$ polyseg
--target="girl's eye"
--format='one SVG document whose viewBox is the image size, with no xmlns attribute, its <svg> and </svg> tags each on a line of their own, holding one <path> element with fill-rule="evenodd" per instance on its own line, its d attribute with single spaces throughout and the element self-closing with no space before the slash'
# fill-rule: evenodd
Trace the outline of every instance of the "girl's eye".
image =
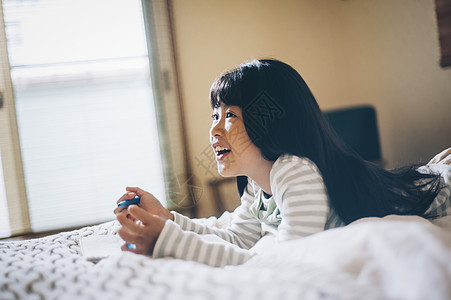
<svg viewBox="0 0 451 300">
<path fill-rule="evenodd" d="M 226 114 L 226 118 L 233 118 L 237 116 L 235 114 L 231 112 L 227 112 Z"/>
<path fill-rule="evenodd" d="M 217 113 L 216 113 L 212 115 L 212 120 L 218 120 L 219 117 Z"/>
</svg>

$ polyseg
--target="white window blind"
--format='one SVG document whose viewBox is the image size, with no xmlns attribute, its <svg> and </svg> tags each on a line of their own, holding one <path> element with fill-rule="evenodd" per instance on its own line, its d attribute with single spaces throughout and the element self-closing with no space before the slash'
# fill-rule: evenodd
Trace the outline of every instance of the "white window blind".
<svg viewBox="0 0 451 300">
<path fill-rule="evenodd" d="M 165 187 L 151 83 L 141 4 L 139 0 L 2 0 L 12 80 L 14 86 L 16 111 L 31 225 L 36 232 L 103 222 L 114 218 L 112 212 L 116 201 L 124 191 L 126 185 L 140 186 L 150 191 L 165 204 Z"/>
</svg>

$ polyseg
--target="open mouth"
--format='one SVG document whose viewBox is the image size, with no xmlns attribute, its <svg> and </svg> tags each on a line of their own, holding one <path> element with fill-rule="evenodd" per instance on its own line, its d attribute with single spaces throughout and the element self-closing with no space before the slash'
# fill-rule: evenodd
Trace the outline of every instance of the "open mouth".
<svg viewBox="0 0 451 300">
<path fill-rule="evenodd" d="M 225 154 L 230 152 L 232 150 L 230 149 L 219 146 L 217 146 L 216 145 L 215 150 L 217 156 L 221 156 Z"/>
</svg>

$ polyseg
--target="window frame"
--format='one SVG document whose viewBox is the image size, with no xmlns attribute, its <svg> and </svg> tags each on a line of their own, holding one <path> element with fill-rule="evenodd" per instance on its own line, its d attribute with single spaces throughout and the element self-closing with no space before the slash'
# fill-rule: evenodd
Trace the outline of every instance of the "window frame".
<svg viewBox="0 0 451 300">
<path fill-rule="evenodd" d="M 10 68 L 7 47 L 6 34 L 3 13 L 3 6 L 1 0 L 0 2 L 0 79 L 0 93 L 2 94 L 3 102 L 0 108 L 0 149 L 1 153 L 6 196 L 10 225 L 10 232 L 12 236 L 29 232 L 31 231 L 31 225 L 29 215 L 22 160 L 14 100 L 14 92 L 10 72 Z"/>
<path fill-rule="evenodd" d="M 168 208 L 193 217 L 197 215 L 195 192 L 196 187 L 194 183 L 189 158 L 189 152 L 183 110 L 183 102 L 178 77 L 173 26 L 171 0 L 142 0 L 145 27 L 147 38 L 151 72 L 154 90 L 154 96 L 159 126 L 161 151 L 163 155 L 163 163 L 166 169 L 165 176 L 167 195 Z"/>
</svg>

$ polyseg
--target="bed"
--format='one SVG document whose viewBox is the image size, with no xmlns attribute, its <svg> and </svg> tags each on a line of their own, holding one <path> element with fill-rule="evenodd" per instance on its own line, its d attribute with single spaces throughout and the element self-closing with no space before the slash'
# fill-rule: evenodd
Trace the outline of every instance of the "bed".
<svg viewBox="0 0 451 300">
<path fill-rule="evenodd" d="M 110 256 L 96 263 L 86 260 L 82 255 L 79 242 L 81 237 L 115 235 L 120 225 L 115 221 L 37 239 L 0 242 L 0 299 L 197 299 L 272 299 L 451 299 L 451 217 L 445 217 L 432 222 L 416 217 L 388 216 L 383 218 L 368 218 L 357 221 L 345 227 L 328 230 L 308 237 L 283 243 L 239 266 L 215 268 L 193 262 L 173 259 L 157 259 L 125 252 Z"/>
</svg>

